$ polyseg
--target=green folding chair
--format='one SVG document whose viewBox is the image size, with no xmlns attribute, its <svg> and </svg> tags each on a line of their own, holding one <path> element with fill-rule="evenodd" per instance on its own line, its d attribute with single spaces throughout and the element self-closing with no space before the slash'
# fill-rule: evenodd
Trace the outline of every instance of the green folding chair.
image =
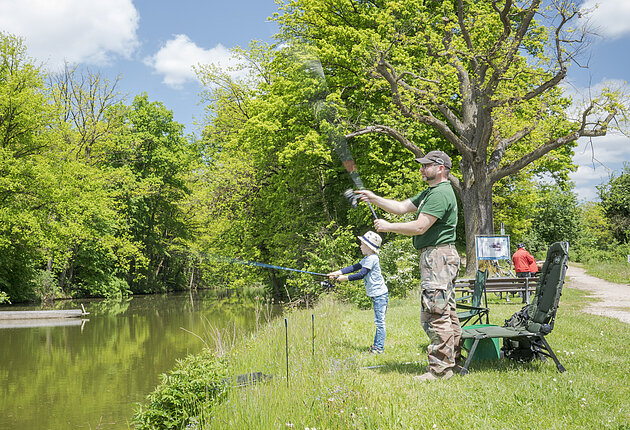
<svg viewBox="0 0 630 430">
<path fill-rule="evenodd" d="M 487 299 L 485 290 L 485 286 L 488 275 L 488 271 L 487 269 L 483 271 L 479 270 L 476 273 L 473 293 L 470 295 L 456 298 L 456 303 L 457 309 L 462 309 L 463 311 L 457 313 L 461 326 L 465 326 L 469 323 L 475 324 L 478 323 L 482 323 L 482 318 L 486 316 L 486 324 L 489 324 L 489 310 L 487 306 Z M 470 300 L 470 304 L 461 303 L 465 300 Z M 482 298 L 483 296 L 485 306 L 482 306 Z"/>
<path fill-rule="evenodd" d="M 521 361 L 529 361 L 536 358 L 544 360 L 548 357 L 553 358 L 559 372 L 566 371 L 545 338 L 553 329 L 557 310 L 568 263 L 568 252 L 569 246 L 567 242 L 556 242 L 550 246 L 538 282 L 534 298 L 531 303 L 508 319 L 503 327 L 493 326 L 472 328 L 463 327 L 462 334 L 463 350 L 467 339 L 473 339 L 466 361 L 460 374 L 464 376 L 467 372 L 480 340 L 503 338 L 503 346 L 502 351 L 505 357 Z"/>
</svg>

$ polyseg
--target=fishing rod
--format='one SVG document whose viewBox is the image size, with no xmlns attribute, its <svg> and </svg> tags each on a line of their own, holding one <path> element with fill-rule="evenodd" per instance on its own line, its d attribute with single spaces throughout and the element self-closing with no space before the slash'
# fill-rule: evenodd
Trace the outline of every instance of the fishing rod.
<svg viewBox="0 0 630 430">
<path fill-rule="evenodd" d="M 332 284 L 328 279 L 327 274 L 309 271 L 308 271 L 269 264 L 237 259 L 235 258 L 221 257 L 212 257 L 218 260 L 229 263 L 245 265 L 280 270 L 301 273 L 312 275 L 317 277 L 326 278 L 324 281 L 320 281 L 320 285 L 326 290 L 334 288 Z"/>
<path fill-rule="evenodd" d="M 289 271 L 308 274 L 323 277 L 327 277 L 327 275 L 323 273 L 319 273 L 315 272 L 307 271 L 291 268 L 263 263 L 249 261 L 236 259 L 227 259 L 226 258 L 227 262 L 245 265 L 274 269 Z"/>
<path fill-rule="evenodd" d="M 306 72 L 318 82 L 319 90 L 315 93 L 316 97 L 312 104 L 312 108 L 316 117 L 321 120 L 326 120 L 330 125 L 326 131 L 330 145 L 334 148 L 343 166 L 358 189 L 365 189 L 359 173 L 354 159 L 349 147 L 345 136 L 341 129 L 341 123 L 335 104 L 326 100 L 327 95 L 330 93 L 323 67 L 319 59 L 313 53 L 302 52 L 302 56 L 306 55 L 307 59 L 301 58 L 304 63 Z M 358 206 L 358 198 L 351 189 L 345 191 L 343 195 L 348 199 L 354 209 Z M 366 201 L 371 212 L 375 220 L 378 218 L 370 202 Z M 301 54 L 296 51 L 296 55 Z"/>
</svg>

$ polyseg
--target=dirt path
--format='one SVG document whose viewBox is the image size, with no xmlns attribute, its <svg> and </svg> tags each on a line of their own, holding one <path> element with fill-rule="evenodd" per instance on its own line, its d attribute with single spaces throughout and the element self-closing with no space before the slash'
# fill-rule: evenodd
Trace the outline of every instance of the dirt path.
<svg viewBox="0 0 630 430">
<path fill-rule="evenodd" d="M 566 275 L 568 278 L 565 285 L 570 288 L 574 288 L 591 292 L 593 297 L 597 298 L 584 311 L 597 315 L 613 317 L 630 324 L 630 285 L 624 284 L 618 284 L 602 280 L 586 274 L 584 269 L 569 265 Z"/>
</svg>

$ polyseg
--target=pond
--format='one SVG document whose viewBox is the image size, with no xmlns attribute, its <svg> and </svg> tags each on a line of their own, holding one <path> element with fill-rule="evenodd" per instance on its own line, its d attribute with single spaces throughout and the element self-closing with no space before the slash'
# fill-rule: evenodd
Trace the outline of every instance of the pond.
<svg viewBox="0 0 630 430">
<path fill-rule="evenodd" d="M 65 319 L 64 323 L 73 325 L 8 328 L 0 329 L 0 429 L 127 429 L 136 407 L 159 384 L 159 375 L 173 369 L 177 360 L 198 352 L 207 344 L 214 348 L 213 333 L 220 331 L 245 333 L 255 329 L 258 322 L 266 319 L 252 302 L 243 303 L 232 300 L 218 300 L 211 293 L 203 292 L 192 295 L 186 293 L 135 297 L 116 301 L 90 300 L 67 302 L 62 307 L 77 309 L 82 303 L 89 314 L 83 322 L 80 318 Z M 0 310 L 37 310 L 41 307 L 10 306 Z M 269 313 L 271 308 L 265 307 L 262 311 Z"/>
</svg>

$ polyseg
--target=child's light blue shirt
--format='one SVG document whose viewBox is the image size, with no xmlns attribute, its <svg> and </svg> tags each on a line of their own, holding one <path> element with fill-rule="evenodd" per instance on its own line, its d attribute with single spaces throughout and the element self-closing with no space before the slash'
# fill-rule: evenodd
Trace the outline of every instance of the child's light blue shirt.
<svg viewBox="0 0 630 430">
<path fill-rule="evenodd" d="M 383 277 L 380 266 L 380 260 L 377 254 L 371 254 L 366 256 L 360 261 L 360 265 L 368 270 L 367 274 L 363 279 L 367 295 L 370 297 L 376 297 L 389 292 Z"/>
</svg>

